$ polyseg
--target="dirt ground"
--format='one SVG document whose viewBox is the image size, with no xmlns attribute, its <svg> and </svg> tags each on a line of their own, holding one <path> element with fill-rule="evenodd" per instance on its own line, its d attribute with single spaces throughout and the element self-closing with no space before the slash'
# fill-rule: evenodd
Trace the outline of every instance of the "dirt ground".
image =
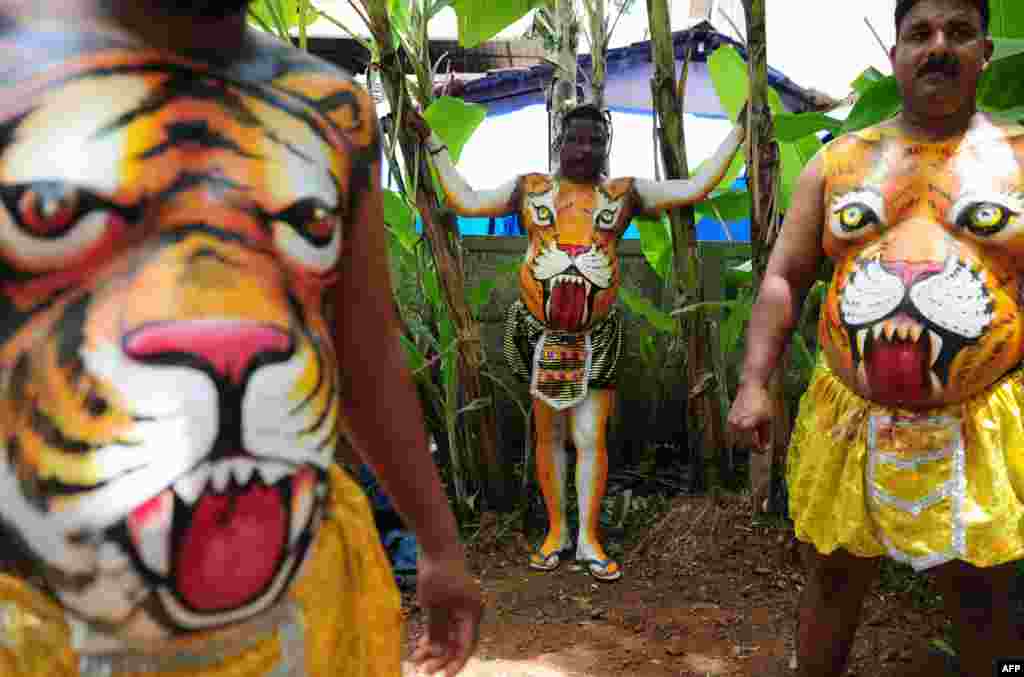
<svg viewBox="0 0 1024 677">
<path fill-rule="evenodd" d="M 792 651 L 796 603 L 804 580 L 790 533 L 785 527 L 758 523 L 744 502 L 737 498 L 679 497 L 649 529 L 623 540 L 625 575 L 618 583 L 599 583 L 569 561 L 552 573 L 530 571 L 525 565 L 528 543 L 525 535 L 501 529 L 497 519 L 486 514 L 470 551 L 471 564 L 485 591 L 487 607 L 478 654 L 464 673 L 467 677 L 635 677 L 700 676 L 773 677 L 792 674 L 787 665 Z M 869 597 L 848 674 L 875 677 L 944 676 L 944 661 L 929 650 L 929 641 L 943 636 L 944 617 L 939 609 L 921 603 L 913 594 L 879 584 Z M 410 597 L 406 601 L 410 646 L 423 629 L 419 611 Z"/>
</svg>

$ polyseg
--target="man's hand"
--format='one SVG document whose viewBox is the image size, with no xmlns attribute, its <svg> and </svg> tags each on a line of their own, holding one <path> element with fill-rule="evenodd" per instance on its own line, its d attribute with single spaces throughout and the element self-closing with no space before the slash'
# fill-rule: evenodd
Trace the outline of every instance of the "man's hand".
<svg viewBox="0 0 1024 677">
<path fill-rule="evenodd" d="M 769 450 L 770 438 L 770 425 L 773 413 L 771 394 L 764 384 L 750 382 L 741 385 L 728 417 L 729 432 L 736 442 L 752 443 L 752 449 L 759 453 L 764 453 Z"/>
<path fill-rule="evenodd" d="M 479 626 L 483 611 L 483 603 L 479 586 L 469 574 L 461 556 L 433 559 L 421 553 L 417 565 L 417 587 L 419 603 L 427 618 L 426 632 L 420 639 L 411 659 L 421 674 L 434 674 L 443 670 L 446 677 L 453 677 L 463 668 L 475 649 L 479 636 Z"/>
<path fill-rule="evenodd" d="M 425 143 L 431 133 L 429 125 L 423 116 L 417 110 L 403 110 L 404 124 L 405 128 L 412 132 L 421 143 Z"/>
</svg>

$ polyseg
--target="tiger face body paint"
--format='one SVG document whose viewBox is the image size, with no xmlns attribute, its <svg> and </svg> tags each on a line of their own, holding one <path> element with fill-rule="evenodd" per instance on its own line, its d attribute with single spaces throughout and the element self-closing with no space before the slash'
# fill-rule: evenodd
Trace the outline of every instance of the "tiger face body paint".
<svg viewBox="0 0 1024 677">
<path fill-rule="evenodd" d="M 331 337 L 332 302 L 353 211 L 378 166 L 379 144 L 372 100 L 344 75 L 310 58 L 258 38 L 245 61 L 223 71 L 102 36 L 25 28 L 4 37 L 6 50 L 28 57 L 4 74 L 0 126 L 0 523 L 6 542 L 18 545 L 18 572 L 30 571 L 27 581 L 55 600 L 98 646 L 156 651 L 173 642 L 252 623 L 275 612 L 306 569 L 332 499 L 329 472 L 345 415 L 339 406 L 338 363 Z"/>
<path fill-rule="evenodd" d="M 961 402 L 983 390 L 1020 362 L 1022 356 L 1021 275 L 1024 250 L 1022 152 L 1024 148 L 1024 129 L 1001 127 L 979 114 L 964 137 L 940 143 L 918 143 L 886 127 L 841 139 L 828 151 L 824 248 L 837 264 L 818 329 L 829 365 L 846 385 L 865 398 L 885 405 L 922 409 Z"/>
</svg>

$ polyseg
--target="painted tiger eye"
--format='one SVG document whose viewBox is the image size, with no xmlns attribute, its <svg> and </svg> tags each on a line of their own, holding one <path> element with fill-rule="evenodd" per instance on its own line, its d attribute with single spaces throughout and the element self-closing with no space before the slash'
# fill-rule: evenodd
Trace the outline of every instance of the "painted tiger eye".
<svg viewBox="0 0 1024 677">
<path fill-rule="evenodd" d="M 844 227 L 851 228 L 856 228 L 860 226 L 865 216 L 863 208 L 857 205 L 852 205 L 843 209 L 840 216 L 841 223 Z"/>
<path fill-rule="evenodd" d="M 971 217 L 972 226 L 978 229 L 990 230 L 999 227 L 1005 218 L 1004 214 L 1005 210 L 998 205 L 990 203 L 982 203 L 972 210 Z"/>
<path fill-rule="evenodd" d="M 40 185 L 25 190 L 18 202 L 19 215 L 23 224 L 32 234 L 40 236 L 58 235 L 70 226 L 75 216 L 78 204 L 78 197 L 76 191 L 45 185 Z"/>
</svg>

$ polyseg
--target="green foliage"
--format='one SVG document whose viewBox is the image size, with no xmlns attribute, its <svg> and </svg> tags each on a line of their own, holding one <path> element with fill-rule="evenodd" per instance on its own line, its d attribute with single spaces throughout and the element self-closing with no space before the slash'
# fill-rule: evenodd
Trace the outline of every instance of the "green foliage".
<svg viewBox="0 0 1024 677">
<path fill-rule="evenodd" d="M 838 132 L 842 126 L 842 122 L 822 113 L 813 112 L 795 114 L 791 113 L 779 113 L 774 117 L 775 133 L 778 141 L 792 142 L 797 141 L 805 136 L 817 133 L 821 131 Z"/>
<path fill-rule="evenodd" d="M 883 74 L 873 67 L 867 67 L 850 86 L 858 94 L 862 94 L 873 84 L 885 78 Z"/>
<path fill-rule="evenodd" d="M 998 60 L 1010 57 L 1024 52 L 1024 39 L 1016 38 L 993 38 L 994 48 L 993 60 Z"/>
<path fill-rule="evenodd" d="M 989 0 L 990 8 L 990 34 L 996 38 L 1024 38 L 1024 11 L 1019 0 Z"/>
<path fill-rule="evenodd" d="M 318 13 L 313 8 L 309 0 L 254 0 L 248 7 L 248 18 L 253 25 L 282 39 L 290 42 L 290 30 L 300 26 L 300 19 L 304 19 L 303 23 L 304 27 L 311 25 L 318 17 Z"/>
<path fill-rule="evenodd" d="M 643 319 L 660 332 L 666 334 L 676 334 L 679 330 L 678 324 L 670 314 L 660 309 L 641 293 L 627 286 L 621 286 L 619 290 L 619 297 L 630 311 Z"/>
<path fill-rule="evenodd" d="M 457 163 L 464 147 L 472 135 L 486 117 L 486 107 L 479 104 L 468 104 L 457 98 L 443 96 L 433 101 L 424 112 L 424 116 L 431 128 L 447 146 L 453 163 Z"/>
<path fill-rule="evenodd" d="M 748 68 L 746 63 L 733 46 L 722 46 L 708 60 L 709 69 L 714 87 L 722 105 L 732 119 L 736 118 L 747 99 L 749 88 Z M 788 208 L 793 189 L 804 166 L 822 145 L 812 133 L 790 141 L 778 138 L 780 157 L 780 187 L 779 202 L 782 209 Z M 768 87 L 768 102 L 776 125 L 780 115 L 787 115 L 781 121 L 781 125 L 791 136 L 797 127 L 825 123 L 822 119 L 811 116 L 806 117 L 789 115 L 784 108 L 781 98 L 775 89 Z"/>
<path fill-rule="evenodd" d="M 548 4 L 547 0 L 452 0 L 451 4 L 458 16 L 459 45 L 465 48 L 472 48 L 492 38 L 504 29 L 521 18 L 534 9 Z"/>
<path fill-rule="evenodd" d="M 999 111 L 1017 107 L 1024 103 L 1024 86 L 1020 74 L 1024 68 L 1024 52 L 1006 58 L 991 62 L 979 82 L 978 95 L 979 108 L 990 111 Z"/>
<path fill-rule="evenodd" d="M 859 130 L 878 123 L 893 116 L 901 110 L 902 102 L 897 80 L 890 76 L 875 80 L 868 85 L 861 91 L 858 100 L 843 126 L 841 130 L 843 134 Z"/>
<path fill-rule="evenodd" d="M 671 228 L 666 217 L 654 218 L 643 216 L 637 216 L 633 221 L 639 231 L 642 251 L 648 263 L 663 281 L 668 280 L 671 272 L 672 256 L 672 241 Z"/>
</svg>

